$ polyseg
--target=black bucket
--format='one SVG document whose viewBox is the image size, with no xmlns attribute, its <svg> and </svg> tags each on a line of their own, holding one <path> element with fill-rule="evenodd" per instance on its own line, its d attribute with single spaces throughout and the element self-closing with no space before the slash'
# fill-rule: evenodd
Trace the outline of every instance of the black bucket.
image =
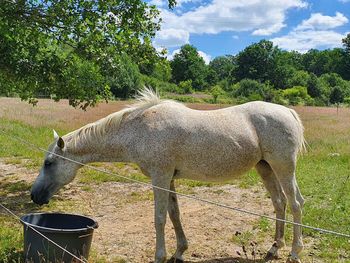
<svg viewBox="0 0 350 263">
<path fill-rule="evenodd" d="M 43 237 L 28 226 L 29 225 L 65 249 L 83 260 L 87 261 L 91 245 L 93 232 L 98 226 L 97 222 L 90 218 L 80 215 L 57 213 L 38 213 L 36 214 L 29 214 L 21 217 L 21 221 L 24 226 L 24 250 L 25 262 L 48 262 L 52 263 L 63 262 L 79 262 L 75 258 Z"/>
</svg>

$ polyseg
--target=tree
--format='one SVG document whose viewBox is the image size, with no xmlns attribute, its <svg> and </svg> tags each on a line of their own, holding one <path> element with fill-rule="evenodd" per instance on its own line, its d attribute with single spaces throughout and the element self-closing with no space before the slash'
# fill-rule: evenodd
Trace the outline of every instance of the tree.
<svg viewBox="0 0 350 263">
<path fill-rule="evenodd" d="M 294 86 L 302 86 L 306 87 L 309 79 L 310 77 L 308 73 L 308 72 L 301 70 L 297 71 L 294 71 L 292 75 L 288 80 L 287 83 L 287 87 L 290 88 Z"/>
<path fill-rule="evenodd" d="M 171 69 L 170 62 L 165 58 L 159 60 L 155 63 L 153 72 L 150 75 L 155 78 L 159 80 L 167 82 L 171 80 Z"/>
<path fill-rule="evenodd" d="M 125 55 L 120 56 L 117 63 L 115 65 L 114 70 L 111 74 L 107 76 L 108 84 L 110 88 L 112 93 L 115 97 L 124 98 L 124 99 L 130 97 L 130 95 L 135 95 L 137 90 L 141 88 L 140 72 L 137 66 L 131 60 L 129 56 Z"/>
<path fill-rule="evenodd" d="M 266 86 L 263 84 L 255 80 L 248 79 L 244 79 L 235 85 L 236 87 L 234 93 L 235 97 L 244 97 L 249 99 L 250 100 L 262 100 L 265 98 Z"/>
<path fill-rule="evenodd" d="M 278 62 L 277 62 L 272 74 L 271 73 L 270 81 L 273 86 L 277 89 L 284 89 L 288 87 L 289 85 L 289 81 L 292 77 L 296 70 L 292 66 Z"/>
<path fill-rule="evenodd" d="M 297 70 L 302 70 L 301 59 L 301 54 L 295 51 L 287 52 L 289 51 L 276 50 L 275 64 L 269 78 L 272 85 L 277 89 L 285 89 L 290 87 L 290 80 Z"/>
<path fill-rule="evenodd" d="M 342 77 L 347 80 L 350 80 L 350 32 L 342 41 L 344 48 L 344 55 L 342 63 Z"/>
<path fill-rule="evenodd" d="M 250 45 L 237 55 L 237 67 L 235 71 L 235 75 L 238 80 L 241 80 L 247 78 L 257 80 L 261 82 L 264 82 L 270 79 L 276 66 L 276 58 L 278 51 L 279 51 L 277 47 L 274 47 L 272 41 L 262 40 L 260 42 Z"/>
<path fill-rule="evenodd" d="M 307 92 L 312 98 L 321 97 L 322 93 L 320 84 L 318 79 L 316 75 L 312 73 L 310 73 L 309 78 L 307 82 Z"/>
<path fill-rule="evenodd" d="M 321 51 L 314 49 L 312 49 L 305 53 L 302 58 L 303 69 L 318 76 L 328 73 L 338 73 L 338 74 L 342 71 L 341 66 L 341 62 L 343 58 L 343 52 L 341 49 L 325 50 Z"/>
<path fill-rule="evenodd" d="M 227 79 L 232 85 L 233 81 L 232 76 L 233 75 L 233 71 L 236 65 L 235 64 L 235 57 L 230 55 L 225 55 L 227 56 L 220 56 L 213 59 L 209 64 L 209 72 L 211 72 L 210 77 L 210 79 L 208 75 L 208 83 L 211 84 L 215 84 L 219 81 Z"/>
<path fill-rule="evenodd" d="M 332 92 L 336 86 L 337 87 L 338 87 L 342 92 L 345 98 L 350 96 L 350 86 L 349 82 L 341 78 L 338 74 L 334 73 L 326 73 L 328 74 L 323 74 L 319 79 L 319 80 L 321 86 L 322 94 L 328 102 Z"/>
<path fill-rule="evenodd" d="M 0 74 L 9 85 L 5 89 L 16 92 L 24 99 L 33 97 L 39 93 L 55 94 L 57 99 L 69 97 L 73 106 L 81 105 L 79 101 L 84 102 L 84 106 L 93 104 L 100 98 L 108 99 L 108 85 L 94 86 L 89 86 L 89 90 L 85 89 L 78 92 L 60 82 L 64 74 L 63 70 L 73 62 L 81 63 L 85 65 L 90 64 L 90 69 L 98 70 L 104 76 L 112 71 L 120 55 L 125 54 L 133 55 L 136 62 L 147 66 L 147 61 L 154 61 L 155 53 L 151 43 L 150 38 L 154 36 L 160 25 L 159 12 L 155 7 L 141 0 L 128 1 L 124 0 L 97 0 L 93 1 L 71 0 L 52 1 L 46 0 L 41 1 L 31 0 L 16 1 L 4 0 L 0 6 Z M 169 7 L 174 7 L 175 0 L 168 0 Z M 90 76 L 97 76 L 95 73 Z M 79 64 L 74 67 L 79 68 Z"/>
<path fill-rule="evenodd" d="M 346 37 L 343 39 L 342 38 L 342 42 L 346 52 L 349 54 L 350 54 L 350 33 L 348 33 Z"/>
<path fill-rule="evenodd" d="M 276 56 L 276 59 L 282 64 L 288 65 L 296 69 L 297 70 L 301 70 L 303 69 L 302 60 L 302 54 L 296 51 L 289 51 L 279 50 L 279 51 Z"/>
<path fill-rule="evenodd" d="M 94 102 L 90 99 L 97 95 L 95 90 L 99 88 L 97 87 L 105 88 L 105 92 L 109 92 L 109 86 L 105 87 L 104 78 L 101 74 L 99 66 L 94 63 L 82 59 L 76 55 L 72 55 L 70 60 L 62 70 L 58 81 L 60 85 L 55 86 L 55 93 L 53 94 L 48 90 L 41 89 L 41 92 L 47 92 L 43 95 L 52 95 L 56 101 L 61 98 L 65 98 L 69 99 L 69 104 L 75 107 L 79 105 L 84 109 Z M 64 89 L 58 87 L 62 86 L 67 87 Z M 25 93 L 25 90 L 21 91 Z M 102 93 L 98 93 L 99 96 Z"/>
<path fill-rule="evenodd" d="M 331 92 L 329 100 L 330 100 L 330 103 L 339 105 L 341 103 L 344 101 L 344 95 L 342 89 L 340 87 L 336 86 L 336 88 L 335 86 Z"/>
<path fill-rule="evenodd" d="M 336 86 L 338 86 L 342 87 L 346 85 L 346 81 L 343 80 L 338 74 L 334 73 L 326 73 L 328 74 L 324 74 L 320 77 L 320 81 L 325 85 L 330 88 L 332 88 Z"/>
<path fill-rule="evenodd" d="M 344 73 L 344 68 L 345 50 L 340 48 L 335 48 L 331 50 L 326 50 L 322 51 L 322 53 L 327 59 L 327 60 L 324 66 L 325 73 L 336 73 L 342 76 L 345 72 Z"/>
<path fill-rule="evenodd" d="M 195 90 L 203 90 L 206 86 L 206 82 L 205 80 L 207 76 L 207 66 L 204 61 L 204 60 L 199 54 L 196 48 L 191 45 L 187 44 L 182 46 L 179 53 L 176 54 L 170 64 L 172 69 L 172 81 L 178 84 L 182 81 L 190 80 L 192 81 L 192 85 Z"/>
</svg>

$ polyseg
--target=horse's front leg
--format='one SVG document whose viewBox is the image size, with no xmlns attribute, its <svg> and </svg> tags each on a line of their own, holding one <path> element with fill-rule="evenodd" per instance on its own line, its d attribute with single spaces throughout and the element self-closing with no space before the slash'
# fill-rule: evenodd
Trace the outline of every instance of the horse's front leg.
<svg viewBox="0 0 350 263">
<path fill-rule="evenodd" d="M 166 262 L 165 234 L 164 230 L 166 221 L 168 204 L 169 192 L 154 187 L 153 190 L 154 194 L 155 212 L 155 219 L 156 241 L 155 263 L 162 263 Z M 170 184 L 172 177 L 171 173 L 157 172 L 151 173 L 153 187 L 154 186 L 162 188 L 169 190 L 170 188 Z"/>
<path fill-rule="evenodd" d="M 170 263 L 172 263 L 177 262 L 175 263 L 183 262 L 183 256 L 182 258 L 183 253 L 187 250 L 188 246 L 187 240 L 182 227 L 180 219 L 180 213 L 178 205 L 177 196 L 175 193 L 170 193 L 169 196 L 169 201 L 168 208 L 169 216 L 173 224 L 176 236 L 177 242 L 177 249 L 170 261 Z M 174 180 L 172 180 L 171 183 L 170 190 L 174 191 L 175 192 Z"/>
</svg>

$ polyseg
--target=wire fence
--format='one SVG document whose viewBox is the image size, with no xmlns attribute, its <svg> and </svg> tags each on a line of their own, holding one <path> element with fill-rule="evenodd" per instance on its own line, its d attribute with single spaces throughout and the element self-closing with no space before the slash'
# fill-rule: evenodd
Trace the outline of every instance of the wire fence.
<svg viewBox="0 0 350 263">
<path fill-rule="evenodd" d="M 247 214 L 253 216 L 267 219 L 273 221 L 277 221 L 292 225 L 300 226 L 300 227 L 322 233 L 329 234 L 341 237 L 350 238 L 350 234 L 344 233 L 339 232 L 327 229 L 320 228 L 309 225 L 298 223 L 288 220 L 273 217 L 245 209 L 234 207 L 229 205 L 206 199 L 201 198 L 196 196 L 182 193 L 174 191 L 154 185 L 150 183 L 140 181 L 136 179 L 130 178 L 126 176 L 120 175 L 104 169 L 86 164 L 77 161 L 47 150 L 17 136 L 12 135 L 0 129 L 0 133 L 1 133 L 9 138 L 29 147 L 36 150 L 54 155 L 65 160 L 78 164 L 82 166 L 99 172 L 118 177 L 118 178 L 154 189 L 165 191 L 189 199 L 212 205 L 240 213 Z M 88 262 L 79 258 L 42 234 L 30 225 L 25 224 L 30 228 L 58 247 L 72 256 L 80 262 Z M 16 215 L 9 209 L 0 203 L 0 207 L 1 207 L 17 219 L 20 220 L 20 218 Z"/>
</svg>

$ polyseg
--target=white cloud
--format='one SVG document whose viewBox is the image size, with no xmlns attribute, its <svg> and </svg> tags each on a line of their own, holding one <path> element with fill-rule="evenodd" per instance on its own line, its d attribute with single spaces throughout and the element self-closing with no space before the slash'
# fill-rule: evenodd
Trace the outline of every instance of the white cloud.
<svg viewBox="0 0 350 263">
<path fill-rule="evenodd" d="M 350 2 L 350 0 L 339 0 L 339 2 L 346 3 Z"/>
<path fill-rule="evenodd" d="M 209 64 L 211 60 L 211 56 L 202 51 L 198 51 L 199 56 L 201 56 L 204 60 L 207 65 Z"/>
<path fill-rule="evenodd" d="M 339 47 L 343 44 L 341 40 L 346 36 L 346 34 L 342 34 L 332 31 L 321 31 L 308 30 L 304 31 L 293 31 L 283 37 L 279 37 L 271 39 L 273 43 L 281 48 L 288 50 L 295 50 L 304 53 L 313 48 L 332 48 Z"/>
<path fill-rule="evenodd" d="M 279 31 L 285 26 L 284 22 L 286 18 L 286 13 L 289 9 L 296 8 L 303 8 L 307 7 L 307 3 L 303 0 L 282 0 L 278 1 L 272 0 L 213 0 L 208 3 L 201 2 L 201 5 L 192 10 L 178 15 L 165 9 L 160 9 L 163 21 L 162 28 L 158 36 L 162 36 L 162 31 L 171 29 L 176 30 L 182 30 L 186 31 L 190 34 L 217 34 L 225 31 L 230 32 L 252 31 L 254 35 L 270 35 Z M 191 1 L 195 2 L 200 0 L 179 0 L 183 3 Z M 156 36 L 155 43 L 159 42 Z M 152 0 L 158 2 L 159 0 Z"/>
<path fill-rule="evenodd" d="M 164 29 L 158 32 L 157 31 L 156 37 L 154 40 L 153 45 L 156 47 L 165 47 L 165 48 L 182 46 L 183 45 L 189 43 L 189 32 L 181 29 L 175 29 L 172 28 L 168 29 Z"/>
<path fill-rule="evenodd" d="M 180 49 L 177 49 L 175 50 L 170 54 L 167 55 L 167 59 L 170 60 L 172 60 L 176 54 L 178 54 L 180 51 Z"/>
<path fill-rule="evenodd" d="M 304 53 L 313 48 L 331 48 L 340 47 L 342 44 L 342 39 L 345 37 L 347 33 L 343 34 L 330 30 L 348 23 L 348 19 L 342 14 L 337 12 L 334 17 L 324 16 L 318 13 L 316 14 L 312 14 L 310 18 L 304 21 L 285 36 L 277 37 L 270 40 L 281 48 L 288 50 L 295 50 Z"/>
<path fill-rule="evenodd" d="M 310 29 L 321 30 L 325 30 L 338 27 L 348 23 L 349 20 L 341 13 L 340 12 L 336 12 L 336 16 L 327 16 L 323 15 L 320 13 L 313 13 L 309 19 L 302 21 L 302 23 L 295 29 L 300 30 Z"/>
<path fill-rule="evenodd" d="M 258 30 L 253 31 L 252 35 L 260 35 L 264 36 L 273 34 L 273 33 L 277 32 L 284 27 L 285 27 L 285 24 L 281 23 L 276 23 L 276 24 L 266 28 L 256 29 Z"/>
<path fill-rule="evenodd" d="M 166 4 L 167 3 L 163 0 L 154 0 L 150 1 L 151 6 L 152 5 L 155 5 L 159 7 L 164 7 Z"/>
<path fill-rule="evenodd" d="M 183 4 L 192 3 L 200 3 L 203 1 L 201 0 L 177 0 L 177 7 L 181 7 Z"/>
</svg>

